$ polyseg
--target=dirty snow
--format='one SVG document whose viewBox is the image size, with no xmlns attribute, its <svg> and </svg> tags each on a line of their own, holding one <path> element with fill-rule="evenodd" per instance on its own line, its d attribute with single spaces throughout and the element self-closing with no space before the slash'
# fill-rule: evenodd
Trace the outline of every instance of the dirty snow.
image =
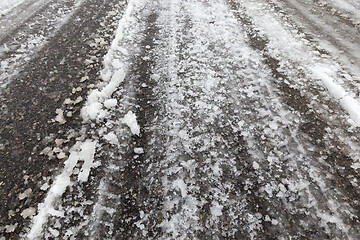
<svg viewBox="0 0 360 240">
<path fill-rule="evenodd" d="M 329 148 L 337 150 L 337 144 L 352 157 L 351 169 L 359 170 L 359 144 L 350 133 L 360 125 L 359 102 L 354 86 L 355 78 L 331 58 L 321 57 L 292 25 L 285 25 L 266 3 L 255 1 L 240 1 L 238 10 L 227 1 L 163 0 L 156 1 L 130 0 L 117 29 L 115 39 L 104 59 L 100 82 L 91 90 L 81 111 L 84 127 L 81 136 L 67 154 L 61 149 L 62 141 L 56 141 L 56 147 L 43 149 L 43 154 L 65 159 L 64 167 L 51 186 L 45 182 L 40 188 L 47 192 L 45 199 L 37 208 L 27 208 L 20 213 L 23 218 L 33 218 L 30 232 L 26 235 L 30 239 L 42 238 L 45 225 L 47 237 L 75 239 L 78 234 L 111 239 L 128 234 L 142 238 L 152 238 L 155 233 L 158 239 L 237 238 L 264 239 L 270 235 L 285 239 L 293 234 L 316 228 L 320 237 L 328 236 L 353 238 L 359 234 L 358 227 L 352 220 L 356 218 L 356 209 L 346 201 L 347 195 L 333 186 L 333 181 L 339 177 L 326 152 Z M 303 117 L 304 113 L 286 104 L 282 93 L 275 83 L 282 82 L 300 91 L 299 96 L 311 99 L 307 107 L 329 122 L 323 130 L 319 125 L 312 133 L 308 132 L 314 123 Z M 236 13 L 250 18 L 256 31 L 252 32 L 268 40 L 264 52 L 280 62 L 277 71 L 284 73 L 289 79 L 273 77 L 271 66 L 264 61 L 266 55 L 249 44 L 249 30 Z M 63 219 L 65 223 L 72 221 L 72 214 L 81 216 L 75 226 L 62 226 L 56 217 Z M 98 156 L 101 160 L 100 176 L 92 176 L 90 170 L 100 165 L 95 160 Z M 62 202 L 73 198 L 82 206 L 63 207 Z M 64 111 L 57 109 L 55 121 L 65 124 Z M 139 64 L 152 62 L 145 74 L 137 72 Z M 19 199 L 25 199 L 32 195 L 31 189 L 19 194 Z M 68 192 L 65 199 L 61 198 L 68 188 L 77 190 L 77 197 Z M 18 225 L 7 225 L 6 232 L 14 231 Z M 358 186 L 356 178 L 348 176 L 353 186 Z M 85 194 L 86 186 L 88 182 L 93 192 Z M 139 105 L 139 100 L 146 100 L 147 108 Z M 56 222 L 54 226 L 46 226 L 50 218 Z M 66 99 L 64 105 L 74 104 L 74 100 Z M 322 136 L 312 140 L 320 128 Z M 316 96 L 308 88 L 318 92 Z M 347 81 L 340 77 L 347 76 Z"/>
</svg>

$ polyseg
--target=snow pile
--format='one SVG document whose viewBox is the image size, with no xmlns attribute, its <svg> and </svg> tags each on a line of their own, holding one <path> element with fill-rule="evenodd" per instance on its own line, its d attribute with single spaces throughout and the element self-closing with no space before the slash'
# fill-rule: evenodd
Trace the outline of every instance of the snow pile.
<svg viewBox="0 0 360 240">
<path fill-rule="evenodd" d="M 40 237 L 44 225 L 47 221 L 48 217 L 51 215 L 61 217 L 65 214 L 61 210 L 55 209 L 56 202 L 62 195 L 66 190 L 66 189 L 71 183 L 71 177 L 74 173 L 74 169 L 79 161 L 84 161 L 83 166 L 78 176 L 78 180 L 82 182 L 87 180 L 94 158 L 96 143 L 95 141 L 87 140 L 84 142 L 77 142 L 71 149 L 69 158 L 65 161 L 65 165 L 64 169 L 60 175 L 56 179 L 48 192 L 46 197 L 43 203 L 39 204 L 38 209 L 38 213 L 33 219 L 33 224 L 30 231 L 27 236 L 30 239 L 36 239 Z M 33 213 L 31 209 L 24 213 L 23 212 L 23 216 L 29 216 Z"/>
<path fill-rule="evenodd" d="M 118 102 L 114 99 L 109 99 L 113 93 L 124 80 L 126 75 L 124 69 L 118 69 L 113 75 L 110 80 L 108 84 L 100 91 L 97 89 L 92 91 L 89 96 L 85 105 L 81 111 L 81 115 L 84 120 L 95 120 L 96 118 L 101 119 L 107 116 L 107 111 L 103 108 L 104 104 L 106 108 L 114 107 Z M 104 80 L 107 80 L 107 77 L 103 77 Z"/>
<path fill-rule="evenodd" d="M 126 64 L 118 59 L 122 56 L 125 58 L 129 53 L 127 49 L 123 46 L 121 46 L 122 40 L 123 40 L 130 22 L 135 20 L 133 15 L 134 8 L 136 8 L 139 3 L 135 1 L 130 1 L 124 15 L 120 21 L 117 29 L 115 38 L 112 43 L 108 52 L 104 58 L 104 64 L 105 68 L 101 71 L 101 77 L 103 81 L 99 86 L 102 90 L 95 89 L 90 93 L 86 103 L 81 112 L 82 117 L 85 121 L 92 120 L 100 120 L 106 117 L 109 113 L 102 107 L 109 109 L 115 107 L 118 102 L 114 99 L 110 99 L 114 92 L 124 80 L 126 76 Z"/>
</svg>

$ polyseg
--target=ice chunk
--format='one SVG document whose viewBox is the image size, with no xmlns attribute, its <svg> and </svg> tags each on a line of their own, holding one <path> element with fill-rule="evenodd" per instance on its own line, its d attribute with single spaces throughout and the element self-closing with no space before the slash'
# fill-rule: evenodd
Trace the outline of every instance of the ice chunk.
<svg viewBox="0 0 360 240">
<path fill-rule="evenodd" d="M 124 70 L 122 69 L 118 69 L 113 75 L 110 82 L 102 91 L 104 92 L 109 98 L 112 94 L 123 80 L 124 80 L 125 76 L 126 75 Z"/>
<path fill-rule="evenodd" d="M 271 222 L 273 225 L 277 225 L 279 223 L 276 219 L 272 219 Z"/>
<path fill-rule="evenodd" d="M 104 136 L 105 139 L 110 143 L 114 145 L 118 145 L 119 144 L 117 136 L 112 132 L 109 133 L 105 135 Z"/>
<path fill-rule="evenodd" d="M 109 109 L 115 107 L 117 104 L 117 100 L 115 99 L 108 99 L 104 101 L 104 106 Z"/>
<path fill-rule="evenodd" d="M 30 207 L 22 211 L 21 216 L 25 219 L 28 217 L 30 217 L 34 215 L 35 215 L 36 211 L 36 209 L 32 207 Z"/>
<path fill-rule="evenodd" d="M 140 127 L 137 122 L 136 115 L 131 111 L 129 111 L 121 120 L 121 122 L 128 125 L 129 126 L 132 133 L 132 134 L 139 135 L 140 135 Z"/>
<path fill-rule="evenodd" d="M 24 193 L 19 194 L 19 199 L 22 200 L 31 196 L 32 192 L 32 190 L 33 189 L 29 188 L 28 189 L 23 192 Z"/>
<path fill-rule="evenodd" d="M 49 232 L 55 237 L 58 237 L 59 235 L 59 231 L 55 229 L 51 228 L 49 228 Z"/>
<path fill-rule="evenodd" d="M 136 154 L 143 154 L 144 152 L 143 148 L 135 148 L 134 151 Z"/>
<path fill-rule="evenodd" d="M 57 156 L 58 159 L 64 159 L 66 156 L 67 155 L 63 152 L 60 152 Z"/>
<path fill-rule="evenodd" d="M 63 115 L 64 111 L 61 109 L 56 109 L 56 111 L 57 117 L 56 115 L 55 120 L 61 124 L 67 123 L 66 122 L 66 121 L 64 117 L 64 113 Z"/>
<path fill-rule="evenodd" d="M 5 228 L 6 233 L 9 233 L 14 232 L 18 225 L 18 223 L 14 223 L 16 224 L 6 225 Z"/>
<path fill-rule="evenodd" d="M 43 192 L 44 191 L 48 189 L 50 187 L 48 183 L 47 182 L 43 184 L 40 188 Z"/>
<path fill-rule="evenodd" d="M 86 182 L 88 179 L 89 174 L 94 160 L 94 158 L 96 147 L 96 142 L 88 141 L 86 141 L 83 145 L 81 151 L 81 160 L 84 160 L 84 164 L 83 164 L 80 172 L 78 176 L 78 180 L 81 182 Z"/>
<path fill-rule="evenodd" d="M 241 121 L 238 122 L 238 125 L 239 129 L 242 129 L 245 123 L 242 119 Z"/>
<path fill-rule="evenodd" d="M 360 162 L 356 162 L 358 163 L 354 163 L 350 166 L 355 170 L 360 169 Z"/>
<path fill-rule="evenodd" d="M 173 187 L 178 188 L 181 192 L 182 197 L 185 198 L 187 195 L 187 187 L 185 183 L 182 179 L 177 179 L 177 180 L 173 182 Z"/>
<path fill-rule="evenodd" d="M 221 216 L 222 214 L 222 210 L 223 206 L 220 205 L 217 201 L 213 201 L 212 204 L 212 206 L 210 208 L 211 214 L 216 217 Z"/>
<path fill-rule="evenodd" d="M 256 161 L 254 161 L 252 166 L 254 166 L 252 167 L 256 170 L 259 169 L 260 166 L 259 165 Z"/>
</svg>

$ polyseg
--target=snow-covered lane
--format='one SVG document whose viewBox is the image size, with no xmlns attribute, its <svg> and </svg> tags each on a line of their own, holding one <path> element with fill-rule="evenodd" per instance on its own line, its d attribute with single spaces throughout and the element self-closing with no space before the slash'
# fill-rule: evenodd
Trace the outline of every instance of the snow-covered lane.
<svg viewBox="0 0 360 240">
<path fill-rule="evenodd" d="M 200 0 L 130 0 L 117 28 L 116 35 L 104 60 L 100 83 L 91 86 L 80 112 L 83 121 L 80 127 L 68 133 L 77 137 L 63 146 L 42 149 L 45 154 L 55 154 L 64 161 L 51 184 L 47 181 L 40 187 L 47 194 L 39 205 L 35 202 L 20 214 L 31 220 L 31 225 L 22 229 L 24 239 L 287 239 L 291 238 L 322 239 L 356 239 L 360 234 L 359 204 L 357 200 L 360 162 L 357 74 L 329 54 L 325 54 L 316 42 L 308 41 L 296 24 L 286 20 L 287 16 L 269 1 Z M 66 99 L 61 109 L 57 109 L 55 121 L 63 126 L 70 119 L 68 104 L 77 104 L 76 100 Z M 55 139 L 56 145 L 63 140 Z"/>
</svg>

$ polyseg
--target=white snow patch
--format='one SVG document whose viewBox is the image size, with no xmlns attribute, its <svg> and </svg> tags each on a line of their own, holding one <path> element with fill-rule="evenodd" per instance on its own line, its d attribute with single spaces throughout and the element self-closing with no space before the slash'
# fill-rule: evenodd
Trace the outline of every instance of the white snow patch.
<svg viewBox="0 0 360 240">
<path fill-rule="evenodd" d="M 93 164 L 96 147 L 96 142 L 88 141 L 84 143 L 82 147 L 82 154 L 79 159 L 79 160 L 83 160 L 84 162 L 78 176 L 78 180 L 81 182 L 87 182 L 91 167 L 93 167 Z"/>
<path fill-rule="evenodd" d="M 56 115 L 55 120 L 61 124 L 67 123 L 66 122 L 66 121 L 64 117 L 64 111 L 61 109 L 56 109 L 56 111 L 57 117 Z"/>
<path fill-rule="evenodd" d="M 108 99 L 104 101 L 104 106 L 109 109 L 115 107 L 117 104 L 117 100 L 115 99 Z"/>
<path fill-rule="evenodd" d="M 260 166 L 259 165 L 255 160 L 252 165 L 255 170 L 259 169 Z"/>
<path fill-rule="evenodd" d="M 357 163 L 354 163 L 350 166 L 355 170 L 360 169 L 360 162 L 355 162 Z"/>
<path fill-rule="evenodd" d="M 50 215 L 61 217 L 63 216 L 63 212 L 55 209 L 55 205 L 56 201 L 60 198 L 65 191 L 67 187 L 71 184 L 70 176 L 74 173 L 74 169 L 76 165 L 79 161 L 84 161 L 83 167 L 78 177 L 78 181 L 86 181 L 94 158 L 96 142 L 91 140 L 87 140 L 84 142 L 77 142 L 70 150 L 70 154 L 69 158 L 65 161 L 65 165 L 63 170 L 61 174 L 57 176 L 46 197 L 43 203 L 38 204 L 38 214 L 33 218 L 32 225 L 30 231 L 27 236 L 30 239 L 36 239 L 40 237 L 42 232 L 43 227 L 47 220 Z"/>
<path fill-rule="evenodd" d="M 51 228 L 49 228 L 49 232 L 55 237 L 58 237 L 59 235 L 59 231 L 55 229 Z"/>
<path fill-rule="evenodd" d="M 34 215 L 35 215 L 36 211 L 36 209 L 32 207 L 30 207 L 22 211 L 21 216 L 25 219 L 28 217 L 30 217 Z"/>
<path fill-rule="evenodd" d="M 50 187 L 48 183 L 47 182 L 43 184 L 40 188 L 43 192 L 44 191 L 48 189 Z"/>
<path fill-rule="evenodd" d="M 352 120 L 359 126 L 360 126 L 360 103 L 347 92 L 346 92 L 340 84 L 336 83 L 336 82 L 333 78 L 328 75 L 331 74 L 331 70 L 325 67 L 320 66 L 316 66 L 311 69 L 317 78 L 321 79 L 324 85 L 328 90 L 330 94 L 331 95 L 335 98 L 340 101 L 340 104 L 345 111 L 348 112 Z"/>
<path fill-rule="evenodd" d="M 24 192 L 19 194 L 19 199 L 22 200 L 31 196 L 32 192 L 32 190 L 33 189 L 29 188 L 28 189 L 24 191 Z"/>
<path fill-rule="evenodd" d="M 81 115 L 84 120 L 93 120 L 101 116 L 101 117 L 105 117 L 107 115 L 101 114 L 102 110 L 104 102 L 105 107 L 110 108 L 115 105 L 114 104 L 114 100 L 110 100 L 105 103 L 106 100 L 110 98 L 113 93 L 118 87 L 123 80 L 124 80 L 126 75 L 124 69 L 120 69 L 115 72 L 111 78 L 110 82 L 100 91 L 97 89 L 93 90 L 89 95 L 87 101 L 85 105 L 81 111 Z"/>
<path fill-rule="evenodd" d="M 223 206 L 220 205 L 217 201 L 213 201 L 212 204 L 212 206 L 210 208 L 211 214 L 216 217 L 218 217 L 222 215 L 222 210 Z"/>
<path fill-rule="evenodd" d="M 178 188 L 180 190 L 182 197 L 183 198 L 187 197 L 187 187 L 185 183 L 182 179 L 177 179 L 177 180 L 173 182 L 173 186 L 174 188 Z"/>
<path fill-rule="evenodd" d="M 9 233 L 14 232 L 18 225 L 18 223 L 14 223 L 16 224 L 6 225 L 5 228 L 6 233 Z"/>
<path fill-rule="evenodd" d="M 143 148 L 135 148 L 134 151 L 134 153 L 139 154 L 143 154 L 144 152 Z"/>
<path fill-rule="evenodd" d="M 273 225 L 277 225 L 279 223 L 276 219 L 272 219 L 271 222 Z"/>
<path fill-rule="evenodd" d="M 140 127 L 137 122 L 136 115 L 131 111 L 129 111 L 121 120 L 121 122 L 128 125 L 132 133 L 132 134 L 139 135 L 140 133 Z"/>
<path fill-rule="evenodd" d="M 118 139 L 114 132 L 111 132 L 105 135 L 104 136 L 105 139 L 110 143 L 114 145 L 118 145 L 119 143 Z"/>
<path fill-rule="evenodd" d="M 11 10 L 12 9 L 21 4 L 24 0 L 1 0 L 0 3 L 0 15 L 5 14 Z"/>
</svg>

